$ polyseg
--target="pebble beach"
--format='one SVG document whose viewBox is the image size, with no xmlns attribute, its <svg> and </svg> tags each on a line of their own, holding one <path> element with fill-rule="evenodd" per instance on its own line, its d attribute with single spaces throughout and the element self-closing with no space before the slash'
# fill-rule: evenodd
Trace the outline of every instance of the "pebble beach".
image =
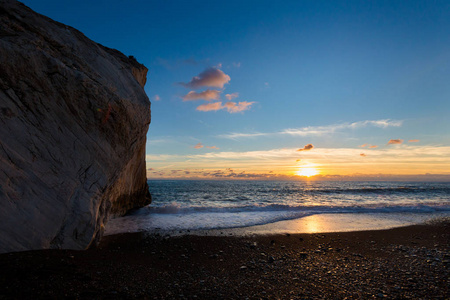
<svg viewBox="0 0 450 300">
<path fill-rule="evenodd" d="M 0 299 L 44 299 L 52 298 L 85 299 L 322 299 L 448 299 L 450 282 L 450 221 L 444 219 L 438 222 L 383 230 L 323 233 L 284 234 L 236 236 L 229 232 L 227 236 L 189 235 L 175 236 L 139 233 L 130 233 L 106 236 L 97 248 L 84 251 L 53 250 L 28 251 L 0 255 Z"/>
</svg>

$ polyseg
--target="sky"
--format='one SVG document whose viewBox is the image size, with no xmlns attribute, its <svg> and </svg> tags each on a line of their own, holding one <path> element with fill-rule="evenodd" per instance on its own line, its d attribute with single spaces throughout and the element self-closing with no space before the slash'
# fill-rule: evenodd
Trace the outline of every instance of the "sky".
<svg viewBox="0 0 450 300">
<path fill-rule="evenodd" d="M 152 122 L 148 132 L 146 149 L 147 175 L 149 179 L 293 179 L 351 180 L 429 180 L 450 181 L 450 1 L 245 1 L 137 1 L 25 0 L 25 4 L 37 12 L 78 29 L 92 40 L 135 57 L 149 69 L 145 90 L 152 103 Z"/>
</svg>

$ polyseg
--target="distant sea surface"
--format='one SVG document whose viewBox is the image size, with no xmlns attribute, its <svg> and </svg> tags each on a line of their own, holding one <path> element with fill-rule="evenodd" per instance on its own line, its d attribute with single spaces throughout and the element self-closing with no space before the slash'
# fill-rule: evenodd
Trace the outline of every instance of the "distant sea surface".
<svg viewBox="0 0 450 300">
<path fill-rule="evenodd" d="M 413 218 L 422 214 L 450 215 L 450 183 L 424 182 L 336 182 L 314 181 L 240 181 L 148 180 L 149 189 L 153 199 L 152 204 L 124 217 L 110 221 L 107 226 L 107 235 L 122 232 L 148 231 L 150 232 L 232 228 L 266 224 L 279 221 L 295 219 L 317 214 L 384 214 L 406 215 Z"/>
</svg>

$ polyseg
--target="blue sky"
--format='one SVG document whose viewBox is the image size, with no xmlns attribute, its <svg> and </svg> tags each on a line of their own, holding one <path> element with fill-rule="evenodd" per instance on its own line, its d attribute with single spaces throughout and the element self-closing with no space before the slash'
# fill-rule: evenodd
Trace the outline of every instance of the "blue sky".
<svg viewBox="0 0 450 300">
<path fill-rule="evenodd" d="M 293 176 L 302 168 L 314 168 L 322 175 L 384 174 L 417 175 L 428 173 L 450 175 L 450 1 L 127 1 L 78 1 L 32 0 L 23 2 L 36 11 L 78 29 L 95 41 L 134 57 L 149 68 L 148 80 L 145 89 L 152 102 L 152 123 L 148 134 L 147 159 L 149 178 L 209 178 L 215 174 L 220 178 L 233 174 L 251 174 L 255 176 Z M 207 69 L 221 78 L 210 86 L 188 84 L 194 76 L 198 76 Z M 189 92 L 199 93 L 210 89 L 217 99 L 190 101 L 182 101 Z M 216 111 L 198 111 L 200 105 L 215 105 Z M 307 143 L 315 146 L 311 150 L 300 151 Z M 387 143 L 391 140 L 402 140 L 402 143 Z M 338 161 L 335 153 L 343 153 Z"/>
</svg>

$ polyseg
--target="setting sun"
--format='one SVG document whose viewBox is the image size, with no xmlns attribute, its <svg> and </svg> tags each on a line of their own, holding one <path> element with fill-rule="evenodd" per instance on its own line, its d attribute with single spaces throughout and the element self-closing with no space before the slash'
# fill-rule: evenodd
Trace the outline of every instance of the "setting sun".
<svg viewBox="0 0 450 300">
<path fill-rule="evenodd" d="M 317 169 L 310 167 L 304 167 L 302 168 L 301 168 L 295 173 L 299 176 L 304 176 L 309 177 L 317 175 L 319 172 L 318 173 Z"/>
</svg>

